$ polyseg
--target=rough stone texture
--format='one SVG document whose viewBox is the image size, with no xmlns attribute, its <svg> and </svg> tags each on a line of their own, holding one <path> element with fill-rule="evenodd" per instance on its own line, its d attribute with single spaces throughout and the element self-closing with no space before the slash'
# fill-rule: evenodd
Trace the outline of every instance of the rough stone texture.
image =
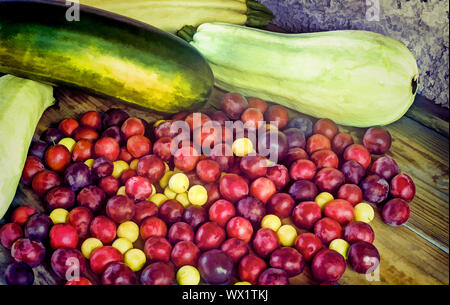
<svg viewBox="0 0 450 305">
<path fill-rule="evenodd" d="M 421 74 L 419 92 L 439 104 L 449 107 L 449 9 L 449 0 L 314 0 L 259 0 L 273 11 L 276 17 L 273 23 L 291 32 L 307 32 L 344 29 L 354 29 L 374 31 L 400 40 L 411 50 L 416 57 Z M 379 6 L 379 14 L 371 15 Z"/>
</svg>

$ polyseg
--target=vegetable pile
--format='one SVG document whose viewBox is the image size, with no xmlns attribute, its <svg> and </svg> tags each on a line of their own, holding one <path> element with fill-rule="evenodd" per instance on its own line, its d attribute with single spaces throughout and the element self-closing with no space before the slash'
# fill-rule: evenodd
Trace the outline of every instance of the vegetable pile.
<svg viewBox="0 0 450 305">
<path fill-rule="evenodd" d="M 378 207 L 384 223 L 396 226 L 405 223 L 409 217 L 409 203 L 415 195 L 415 187 L 411 178 L 400 171 L 395 161 L 386 155 L 391 145 L 391 135 L 383 127 L 372 127 L 366 131 L 360 145 L 350 134 L 339 132 L 338 126 L 330 119 L 313 120 L 298 114 L 289 120 L 288 111 L 282 106 L 268 103 L 258 98 L 246 98 L 238 93 L 227 93 L 222 100 L 222 110 L 207 114 L 183 112 L 150 125 L 143 118 L 131 117 L 121 109 L 111 109 L 104 113 L 93 111 L 85 112 L 79 119 L 66 118 L 31 145 L 22 175 L 22 182 L 31 187 L 44 203 L 48 213 L 39 213 L 31 206 L 20 206 L 12 213 L 11 222 L 0 228 L 0 241 L 16 261 L 6 268 L 5 277 L 8 284 L 33 284 L 33 268 L 41 264 L 46 257 L 50 257 L 52 271 L 68 285 L 119 284 L 167 285 L 177 283 L 181 285 L 205 283 L 214 284 L 289 284 L 289 279 L 302 273 L 305 267 L 311 268 L 313 279 L 318 283 L 336 285 L 348 266 L 358 273 L 372 272 L 379 266 L 380 256 L 373 243 L 375 236 L 370 224 Z M 70 272 L 74 261 L 78 262 L 78 272 Z"/>
</svg>

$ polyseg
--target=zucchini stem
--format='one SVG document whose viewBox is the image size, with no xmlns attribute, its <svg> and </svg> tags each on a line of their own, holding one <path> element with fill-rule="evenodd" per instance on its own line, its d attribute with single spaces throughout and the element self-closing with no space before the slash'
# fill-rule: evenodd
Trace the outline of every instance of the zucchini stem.
<svg viewBox="0 0 450 305">
<path fill-rule="evenodd" d="M 247 20 L 246 24 L 247 26 L 256 27 L 263 27 L 269 24 L 270 22 L 274 17 L 274 15 L 270 9 L 269 9 L 264 5 L 253 0 L 247 0 L 246 5 L 247 3 Z"/>
<path fill-rule="evenodd" d="M 193 36 L 194 36 L 196 32 L 196 27 L 189 25 L 184 26 L 184 27 L 177 31 L 176 35 L 183 39 L 189 43 L 189 42 L 193 41 Z"/>
</svg>

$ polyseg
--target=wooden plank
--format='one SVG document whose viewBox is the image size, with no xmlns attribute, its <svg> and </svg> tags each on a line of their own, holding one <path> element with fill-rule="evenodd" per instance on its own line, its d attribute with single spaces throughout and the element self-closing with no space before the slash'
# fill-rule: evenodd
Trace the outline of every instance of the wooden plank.
<svg viewBox="0 0 450 305">
<path fill-rule="evenodd" d="M 423 96 L 418 94 L 413 104 L 406 114 L 407 117 L 411 118 L 425 126 L 434 130 L 448 138 L 449 136 L 449 109 L 437 105 L 432 101 Z"/>
<path fill-rule="evenodd" d="M 416 182 L 417 196 L 411 204 L 412 213 L 407 225 L 427 238 L 422 237 L 405 227 L 394 228 L 383 224 L 377 215 L 373 225 L 376 235 L 375 243 L 381 255 L 380 281 L 368 282 L 363 275 L 358 274 L 348 268 L 340 282 L 344 284 L 448 284 L 448 254 L 440 249 L 448 249 L 448 140 L 408 118 L 404 118 L 387 127 L 394 139 L 391 154 L 397 161 L 402 169 L 410 174 Z M 46 111 L 36 130 L 36 136 L 41 134 L 51 125 L 67 117 L 76 117 L 88 110 L 104 111 L 113 107 L 125 109 L 130 115 L 140 117 L 150 122 L 160 119 L 164 116 L 146 110 L 138 109 L 68 89 L 56 89 L 55 95 L 59 101 L 58 105 Z M 20 185 L 18 189 L 13 205 L 30 204 L 42 211 L 43 208 L 39 200 L 28 187 Z M 44 265 L 35 269 L 37 279 L 36 284 L 51 284 L 60 283 L 51 270 L 48 261 Z M 2 274 L 7 263 L 11 261 L 7 250 L 0 246 L 0 284 L 4 283 Z M 302 284 L 313 283 L 307 269 L 303 274 L 291 280 L 292 284 Z M 223 92 L 215 89 L 209 106 L 217 107 Z M 344 131 L 349 132 L 356 138 L 361 138 L 364 130 L 356 128 L 340 127 Z M 292 111 L 291 116 L 298 115 Z M 430 240 L 439 245 L 435 246 Z"/>
</svg>

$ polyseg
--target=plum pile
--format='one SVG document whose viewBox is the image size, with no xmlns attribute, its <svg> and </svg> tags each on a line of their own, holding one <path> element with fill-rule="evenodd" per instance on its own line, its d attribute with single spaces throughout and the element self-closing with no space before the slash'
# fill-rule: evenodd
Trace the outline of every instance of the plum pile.
<svg viewBox="0 0 450 305">
<path fill-rule="evenodd" d="M 387 155 L 391 145 L 391 135 L 383 127 L 372 127 L 366 131 L 360 145 L 350 134 L 341 132 L 336 124 L 328 119 L 312 120 L 299 114 L 291 119 L 283 106 L 269 104 L 258 98 L 247 98 L 237 93 L 228 93 L 222 98 L 220 110 L 209 113 L 178 113 L 167 119 L 150 124 L 119 109 L 111 109 L 103 113 L 92 111 L 84 113 L 79 119 L 67 118 L 47 130 L 38 141 L 32 142 L 22 175 L 22 183 L 29 186 L 42 200 L 48 213 L 40 213 L 30 206 L 20 206 L 13 212 L 11 221 L 0 228 L 0 243 L 9 250 L 15 262 L 6 269 L 5 275 L 7 284 L 28 285 L 34 282 L 33 268 L 41 264 L 47 255 L 54 273 L 68 285 L 87 285 L 100 283 L 105 285 L 132 284 L 156 285 L 209 283 L 214 284 L 262 284 L 287 285 L 290 278 L 300 275 L 306 266 L 310 266 L 314 280 L 323 284 L 336 284 L 346 270 L 347 263 L 357 273 L 370 273 L 379 266 L 380 256 L 373 243 L 375 235 L 370 223 L 375 215 L 374 208 L 378 208 L 384 223 L 395 226 L 405 223 L 409 217 L 409 203 L 415 196 L 415 187 L 411 177 L 401 172 L 396 162 Z M 72 272 L 72 262 L 76 262 L 77 273 Z"/>
</svg>

